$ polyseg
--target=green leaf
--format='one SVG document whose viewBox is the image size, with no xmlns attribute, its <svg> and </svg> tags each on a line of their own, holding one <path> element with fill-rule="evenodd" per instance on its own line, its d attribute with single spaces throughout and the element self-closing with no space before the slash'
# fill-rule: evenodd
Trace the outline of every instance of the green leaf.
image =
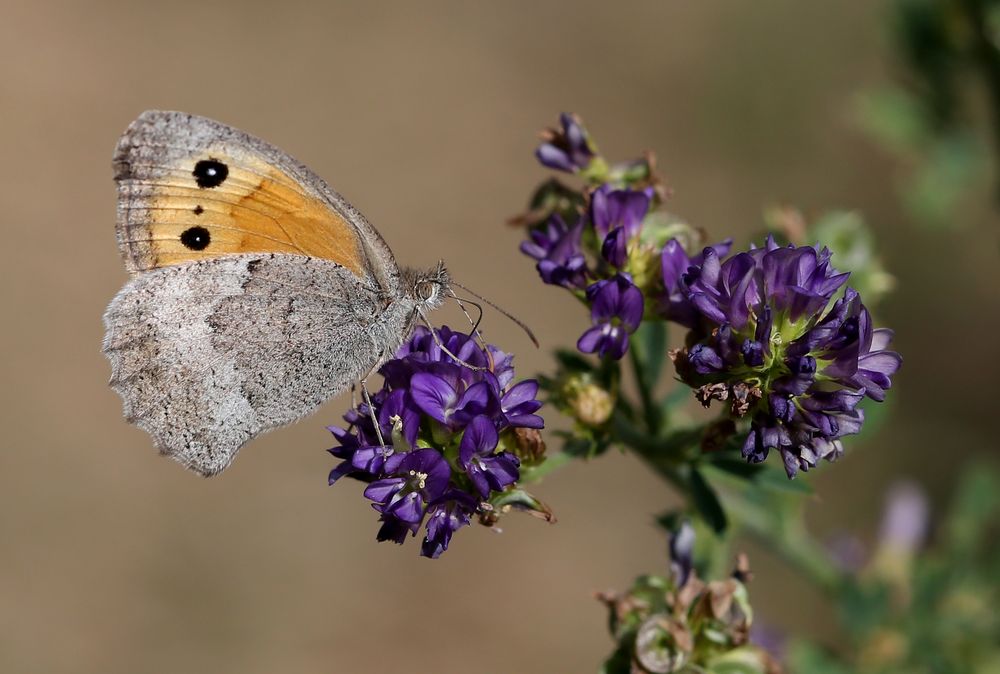
<svg viewBox="0 0 1000 674">
<path fill-rule="evenodd" d="M 629 351 L 637 382 L 643 413 L 643 420 L 651 435 L 657 435 L 662 425 L 661 409 L 653 398 L 666 355 L 667 330 L 664 321 L 644 321 L 632 337 Z"/>
<path fill-rule="evenodd" d="M 806 481 L 801 473 L 794 479 L 789 479 L 784 469 L 776 466 L 765 466 L 758 474 L 754 481 L 756 484 L 774 491 L 785 492 L 804 495 L 810 495 L 814 493 L 812 486 Z"/>
<path fill-rule="evenodd" d="M 655 518 L 656 524 L 669 534 L 675 533 L 678 529 L 682 521 L 686 518 L 684 513 L 680 510 L 672 509 L 662 513 Z"/>
<path fill-rule="evenodd" d="M 886 87 L 882 89 L 858 98 L 855 105 L 855 116 L 862 128 L 875 140 L 894 153 L 904 155 L 911 152 L 925 141 L 930 132 L 929 121 L 922 102 L 916 97 L 901 88 Z"/>
<path fill-rule="evenodd" d="M 589 372 L 595 369 L 594 364 L 577 352 L 566 349 L 557 349 L 554 355 L 556 359 L 561 367 L 572 372 Z"/>
<path fill-rule="evenodd" d="M 718 475 L 730 479 L 735 478 L 742 481 L 751 483 L 755 487 L 774 492 L 781 492 L 802 495 L 810 495 L 814 493 L 812 486 L 800 475 L 795 479 L 789 479 L 783 468 L 774 465 L 762 464 L 749 464 L 745 461 L 734 457 L 727 457 L 712 460 L 701 465 L 703 472 L 710 476 Z"/>
<path fill-rule="evenodd" d="M 726 515 L 716 492 L 697 469 L 692 468 L 690 476 L 691 495 L 693 504 L 700 515 L 716 533 L 724 532 L 728 524 Z"/>
<path fill-rule="evenodd" d="M 676 384 L 662 399 L 660 403 L 661 414 L 666 416 L 677 407 L 694 398 L 693 391 L 689 386 L 680 382 L 676 382 Z"/>
<path fill-rule="evenodd" d="M 661 453 L 661 443 L 655 438 L 649 436 L 626 416 L 621 409 L 616 409 L 613 413 L 611 419 L 611 431 L 613 438 L 622 444 L 644 455 L 653 455 Z"/>
<path fill-rule="evenodd" d="M 580 458 L 591 458 L 601 453 L 608 446 L 599 444 L 591 435 L 574 435 L 563 433 L 565 441 L 561 450 L 566 454 Z"/>
<path fill-rule="evenodd" d="M 764 467 L 760 464 L 752 464 L 743 459 L 725 455 L 720 452 L 710 456 L 708 462 L 711 467 L 717 469 L 735 477 L 747 480 L 755 480 Z"/>
<path fill-rule="evenodd" d="M 632 671 L 631 666 L 631 655 L 629 650 L 626 645 L 621 645 L 615 651 L 602 665 L 600 670 L 600 674 L 628 674 Z"/>
<path fill-rule="evenodd" d="M 988 528 L 1000 515 L 1000 473 L 995 466 L 981 460 L 972 462 L 963 471 L 950 508 L 945 526 L 951 550 L 971 557 L 979 547 L 984 545 L 985 534 Z"/>
<path fill-rule="evenodd" d="M 550 507 L 525 490 L 518 488 L 512 488 L 493 496 L 489 502 L 496 511 L 502 512 L 506 509 L 514 509 L 531 515 L 550 523 L 554 523 L 557 519 Z"/>
<path fill-rule="evenodd" d="M 765 658 L 759 650 L 749 646 L 744 646 L 711 659 L 706 664 L 707 670 L 715 674 L 766 674 L 767 666 Z"/>
<path fill-rule="evenodd" d="M 658 383 L 667 353 L 667 331 L 666 322 L 658 321 L 644 321 L 632 337 L 631 348 L 636 350 L 638 364 L 641 366 L 637 375 L 640 381 L 640 386 L 652 393 Z"/>
<path fill-rule="evenodd" d="M 794 672 L 802 672 L 810 674 L 853 674 L 858 670 L 841 663 L 835 659 L 833 655 L 825 652 L 819 648 L 803 641 L 794 641 L 790 647 L 786 660 L 790 670 Z"/>
</svg>

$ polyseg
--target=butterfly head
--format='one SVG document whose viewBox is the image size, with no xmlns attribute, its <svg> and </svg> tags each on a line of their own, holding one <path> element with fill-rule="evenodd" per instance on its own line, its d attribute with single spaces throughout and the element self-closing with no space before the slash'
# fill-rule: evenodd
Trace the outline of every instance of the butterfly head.
<svg viewBox="0 0 1000 674">
<path fill-rule="evenodd" d="M 450 276 L 442 261 L 435 268 L 420 271 L 412 270 L 404 276 L 403 288 L 421 308 L 435 309 L 441 305 L 450 292 Z"/>
</svg>

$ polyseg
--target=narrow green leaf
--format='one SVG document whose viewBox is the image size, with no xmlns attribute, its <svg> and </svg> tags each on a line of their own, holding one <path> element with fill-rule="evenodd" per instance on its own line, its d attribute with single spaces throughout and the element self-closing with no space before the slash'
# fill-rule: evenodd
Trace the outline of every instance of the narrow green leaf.
<svg viewBox="0 0 1000 674">
<path fill-rule="evenodd" d="M 667 330 L 665 321 L 644 321 L 632 337 L 632 348 L 637 348 L 638 361 L 642 367 L 637 374 L 641 380 L 639 384 L 652 393 L 659 381 L 667 353 Z"/>
<path fill-rule="evenodd" d="M 723 508 L 716 492 L 697 469 L 692 469 L 690 476 L 691 494 L 693 504 L 700 515 L 716 533 L 722 533 L 727 527 L 728 522 Z"/>
<path fill-rule="evenodd" d="M 760 486 L 775 491 L 792 493 L 806 495 L 810 495 L 814 493 L 813 488 L 801 473 L 794 479 L 789 479 L 784 469 L 780 467 L 772 466 L 765 466 L 758 474 L 754 481 Z"/>
<path fill-rule="evenodd" d="M 746 460 L 729 455 L 726 455 L 720 452 L 710 456 L 708 463 L 710 466 L 736 477 L 747 480 L 754 480 L 764 468 L 759 464 L 750 464 Z"/>
<path fill-rule="evenodd" d="M 666 353 L 666 327 L 662 321 L 648 321 L 642 323 L 632 338 L 629 353 L 638 386 L 644 422 L 651 435 L 657 435 L 662 425 L 661 410 L 654 398 L 655 387 L 659 379 Z"/>
<path fill-rule="evenodd" d="M 582 356 L 577 352 L 566 349 L 559 349 L 555 351 L 555 358 L 563 368 L 573 372 L 586 372 L 595 369 L 594 364 Z"/>
</svg>

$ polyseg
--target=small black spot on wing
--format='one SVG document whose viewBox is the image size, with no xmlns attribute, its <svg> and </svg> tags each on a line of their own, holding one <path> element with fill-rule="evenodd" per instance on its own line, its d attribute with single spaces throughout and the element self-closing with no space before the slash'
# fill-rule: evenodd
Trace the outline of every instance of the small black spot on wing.
<svg viewBox="0 0 1000 674">
<path fill-rule="evenodd" d="M 216 159 L 210 158 L 198 161 L 195 165 L 193 172 L 197 184 L 199 188 L 213 188 L 222 184 L 228 176 L 228 169 L 227 165 Z"/>
<path fill-rule="evenodd" d="M 203 227 L 196 226 L 186 229 L 180 236 L 180 240 L 183 245 L 192 250 L 200 251 L 205 249 L 209 244 L 211 240 L 209 231 Z"/>
<path fill-rule="evenodd" d="M 195 215 L 200 215 L 204 212 L 204 208 L 199 204 L 200 205 L 196 205 L 193 211 Z"/>
</svg>

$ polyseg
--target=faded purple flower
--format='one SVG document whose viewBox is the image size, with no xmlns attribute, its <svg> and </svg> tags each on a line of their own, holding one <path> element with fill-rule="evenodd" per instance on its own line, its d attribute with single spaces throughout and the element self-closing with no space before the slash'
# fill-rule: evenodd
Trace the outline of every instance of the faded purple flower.
<svg viewBox="0 0 1000 674">
<path fill-rule="evenodd" d="M 695 540 L 695 530 L 689 521 L 684 520 L 678 528 L 669 537 L 669 553 L 671 570 L 676 588 L 681 588 L 686 584 L 694 567 L 693 560 Z"/>
<path fill-rule="evenodd" d="M 926 492 L 915 482 L 904 481 L 892 485 L 887 496 L 879 533 L 880 544 L 898 553 L 915 554 L 925 542 L 929 527 L 930 509 Z"/>
</svg>

